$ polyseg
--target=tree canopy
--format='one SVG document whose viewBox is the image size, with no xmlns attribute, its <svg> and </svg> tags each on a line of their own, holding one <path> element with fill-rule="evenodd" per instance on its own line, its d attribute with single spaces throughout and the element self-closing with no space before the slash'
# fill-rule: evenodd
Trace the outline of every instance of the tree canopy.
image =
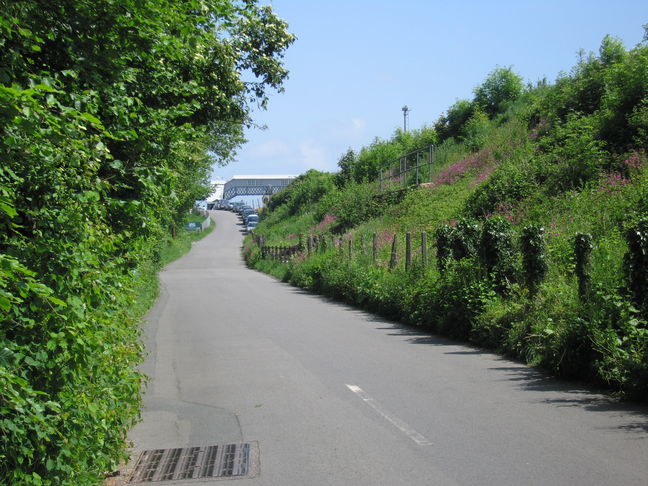
<svg viewBox="0 0 648 486">
<path fill-rule="evenodd" d="M 523 85 L 522 78 L 513 72 L 511 68 L 497 68 L 489 74 L 489 75 L 482 84 L 475 89 L 475 96 L 474 101 L 491 117 L 504 111 L 509 103 L 519 97 L 523 90 Z"/>
</svg>

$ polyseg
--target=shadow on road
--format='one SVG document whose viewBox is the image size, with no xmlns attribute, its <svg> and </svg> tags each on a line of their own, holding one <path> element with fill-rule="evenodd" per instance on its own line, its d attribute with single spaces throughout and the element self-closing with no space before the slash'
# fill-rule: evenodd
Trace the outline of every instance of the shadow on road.
<svg viewBox="0 0 648 486">
<path fill-rule="evenodd" d="M 505 374 L 507 380 L 517 382 L 522 389 L 554 395 L 541 400 L 545 403 L 559 407 L 577 407 L 592 412 L 598 412 L 617 413 L 632 417 L 634 419 L 616 428 L 641 434 L 640 439 L 648 440 L 648 408 L 643 404 L 621 401 L 607 391 L 588 388 L 585 384 L 561 380 L 550 376 L 541 370 L 516 366 L 502 366 L 489 369 Z"/>
<path fill-rule="evenodd" d="M 585 383 L 557 378 L 540 369 L 530 367 L 525 364 L 464 342 L 455 341 L 428 333 L 416 327 L 387 320 L 367 313 L 367 320 L 382 325 L 376 328 L 390 336 L 407 337 L 406 343 L 446 347 L 445 355 L 478 355 L 489 356 L 491 360 L 502 364 L 502 366 L 489 367 L 488 370 L 500 374 L 502 380 L 515 383 L 518 388 L 548 395 L 540 401 L 559 407 L 577 407 L 592 412 L 617 413 L 631 419 L 614 429 L 638 433 L 635 439 L 648 440 L 648 408 L 645 404 L 622 401 L 608 391 L 589 387 Z"/>
<path fill-rule="evenodd" d="M 375 329 L 388 336 L 405 337 L 408 344 L 435 346 L 445 348 L 443 355 L 487 356 L 491 361 L 502 365 L 486 368 L 499 375 L 501 380 L 514 383 L 521 389 L 548 395 L 539 401 L 559 407 L 577 407 L 592 412 L 616 413 L 628 419 L 614 429 L 637 433 L 635 439 L 648 440 L 648 406 L 641 404 L 622 401 L 607 391 L 595 389 L 581 382 L 569 381 L 552 376 L 547 372 L 537 368 L 533 368 L 511 358 L 505 358 L 491 351 L 466 343 L 435 335 L 418 327 L 400 323 L 338 301 L 282 282 L 278 282 L 294 294 L 309 296 L 331 305 L 342 308 L 359 316 L 368 322 L 376 325 Z"/>
</svg>

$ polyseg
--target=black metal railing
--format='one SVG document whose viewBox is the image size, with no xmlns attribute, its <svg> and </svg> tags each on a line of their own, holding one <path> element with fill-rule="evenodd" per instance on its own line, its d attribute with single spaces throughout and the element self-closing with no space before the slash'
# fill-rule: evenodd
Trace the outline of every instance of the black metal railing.
<svg viewBox="0 0 648 486">
<path fill-rule="evenodd" d="M 380 191 L 407 187 L 413 185 L 417 185 L 431 180 L 432 172 L 432 166 L 435 160 L 435 149 L 434 145 L 430 145 L 406 154 L 392 161 L 385 166 L 380 168 L 379 177 Z"/>
</svg>

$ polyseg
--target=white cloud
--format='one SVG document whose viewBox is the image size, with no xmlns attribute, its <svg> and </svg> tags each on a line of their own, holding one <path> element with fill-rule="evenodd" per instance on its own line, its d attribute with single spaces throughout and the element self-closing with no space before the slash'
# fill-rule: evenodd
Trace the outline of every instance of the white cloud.
<svg viewBox="0 0 648 486">
<path fill-rule="evenodd" d="M 321 120 L 315 123 L 315 129 L 318 133 L 319 138 L 329 141 L 342 142 L 347 144 L 355 142 L 365 134 L 366 122 L 363 118 L 353 117 L 352 118 L 343 120 Z"/>
<path fill-rule="evenodd" d="M 322 171 L 331 171 L 335 170 L 335 162 L 332 162 L 330 157 L 327 153 L 326 149 L 315 140 L 308 140 L 301 143 L 299 147 L 300 157 L 300 164 L 307 169 L 314 169 Z"/>
<path fill-rule="evenodd" d="M 267 173 L 302 173 L 310 169 L 332 172 L 338 171 L 337 161 L 347 148 L 358 145 L 366 136 L 367 122 L 359 117 L 351 117 L 344 119 L 337 119 L 319 120 L 311 124 L 306 124 L 296 127 L 295 133 L 285 137 L 268 137 L 245 145 L 239 154 L 240 165 L 231 164 L 227 172 L 239 174 L 254 172 L 262 174 Z"/>
<path fill-rule="evenodd" d="M 281 140 L 276 139 L 261 143 L 256 145 L 250 148 L 251 155 L 262 157 L 272 157 L 288 155 L 290 153 L 290 149 L 289 145 L 285 142 Z"/>
</svg>

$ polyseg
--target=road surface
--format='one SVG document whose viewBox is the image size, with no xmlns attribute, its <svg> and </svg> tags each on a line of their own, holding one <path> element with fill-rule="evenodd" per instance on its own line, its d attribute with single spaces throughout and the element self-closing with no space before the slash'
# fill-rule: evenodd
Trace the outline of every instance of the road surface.
<svg viewBox="0 0 648 486">
<path fill-rule="evenodd" d="M 150 376 L 142 422 L 129 434 L 136 451 L 245 442 L 258 445 L 259 469 L 253 477 L 235 479 L 235 484 L 286 486 L 319 485 L 480 485 L 641 485 L 648 485 L 648 408 L 620 403 L 580 386 L 551 379 L 542 373 L 484 351 L 424 333 L 283 284 L 266 275 L 245 268 L 240 255 L 242 233 L 235 214 L 215 210 L 216 231 L 195 244 L 191 252 L 162 271 L 160 298 L 148 317 L 145 333 L 149 353 L 142 369 Z M 188 486 L 202 483 L 182 481 L 173 484 Z"/>
</svg>

